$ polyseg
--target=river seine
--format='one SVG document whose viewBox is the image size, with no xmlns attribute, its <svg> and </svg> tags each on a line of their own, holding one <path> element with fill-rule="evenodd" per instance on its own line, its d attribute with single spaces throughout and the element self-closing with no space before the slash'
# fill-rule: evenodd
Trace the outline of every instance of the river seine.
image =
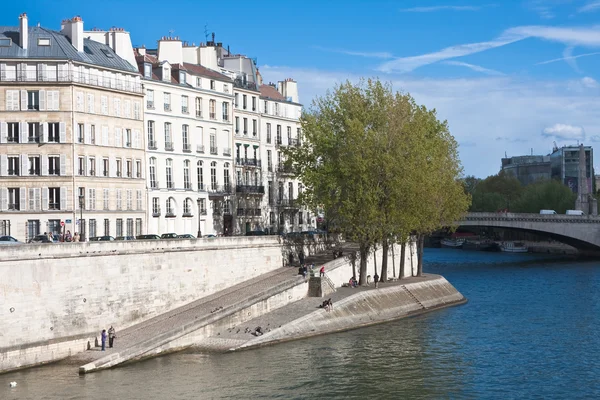
<svg viewBox="0 0 600 400">
<path fill-rule="evenodd" d="M 62 363 L 0 375 L 0 399 L 272 399 L 445 399 L 449 398 L 484 399 L 538 398 L 543 399 L 583 399 L 600 398 L 600 262 L 571 260 L 539 255 L 469 252 L 460 250 L 426 249 L 426 271 L 443 275 L 470 300 L 467 304 L 387 324 L 232 354 L 179 353 L 80 377 L 75 366 Z M 17 388 L 8 388 L 11 381 L 17 381 Z"/>
</svg>

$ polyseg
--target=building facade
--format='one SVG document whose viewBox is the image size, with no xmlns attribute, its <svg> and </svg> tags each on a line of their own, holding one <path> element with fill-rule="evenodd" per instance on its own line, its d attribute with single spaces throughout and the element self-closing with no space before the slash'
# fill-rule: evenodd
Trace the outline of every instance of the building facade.
<svg viewBox="0 0 600 400">
<path fill-rule="evenodd" d="M 551 165 L 550 156 L 532 155 L 527 156 L 521 156 L 502 158 L 502 171 L 516 178 L 524 185 L 528 185 L 541 180 L 547 180 L 551 179 Z"/>
<path fill-rule="evenodd" d="M 21 14 L 18 27 L 0 27 L 0 234 L 8 234 L 25 241 L 40 233 L 49 232 L 55 233 L 78 232 L 84 237 L 107 235 L 115 236 L 140 234 L 146 230 L 145 161 L 143 127 L 143 91 L 137 69 L 107 46 L 84 37 L 83 22 L 79 17 L 63 21 L 60 32 L 38 27 L 29 27 L 26 14 Z"/>
</svg>

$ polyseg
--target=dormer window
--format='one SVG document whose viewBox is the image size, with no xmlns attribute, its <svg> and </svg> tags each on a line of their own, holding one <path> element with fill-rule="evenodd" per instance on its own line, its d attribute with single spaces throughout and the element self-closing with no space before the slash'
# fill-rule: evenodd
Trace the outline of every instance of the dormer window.
<svg viewBox="0 0 600 400">
<path fill-rule="evenodd" d="M 170 68 L 168 65 L 164 65 L 162 71 L 162 77 L 163 81 L 171 82 L 171 77 Z"/>
<path fill-rule="evenodd" d="M 152 75 L 152 68 L 151 64 L 146 64 L 148 63 L 144 64 L 144 77 L 148 79 L 151 79 Z"/>
<path fill-rule="evenodd" d="M 0 38 L 0 47 L 10 47 L 11 45 L 11 39 L 9 38 Z"/>
<path fill-rule="evenodd" d="M 184 71 L 180 71 L 179 74 L 179 83 L 182 84 L 186 84 L 186 73 Z"/>
<path fill-rule="evenodd" d="M 51 42 L 50 43 L 50 38 L 38 38 L 37 44 L 39 45 L 37 46 L 50 46 Z"/>
<path fill-rule="evenodd" d="M 196 86 L 197 88 L 201 88 L 202 86 L 202 79 L 200 77 L 196 77 Z"/>
<path fill-rule="evenodd" d="M 216 87 L 215 82 L 216 81 L 212 80 L 210 82 L 210 88 L 211 90 L 215 90 Z"/>
</svg>

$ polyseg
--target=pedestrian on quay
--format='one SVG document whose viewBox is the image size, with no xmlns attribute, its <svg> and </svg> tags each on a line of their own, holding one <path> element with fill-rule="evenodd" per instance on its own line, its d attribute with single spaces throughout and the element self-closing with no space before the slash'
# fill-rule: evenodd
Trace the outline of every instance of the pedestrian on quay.
<svg viewBox="0 0 600 400">
<path fill-rule="evenodd" d="M 101 351 L 105 351 L 106 342 L 107 334 L 106 330 L 104 328 L 101 333 Z"/>
<path fill-rule="evenodd" d="M 72 240 L 72 236 L 70 230 L 67 230 L 67 231 L 65 235 L 65 241 L 67 242 L 71 242 Z"/>
<path fill-rule="evenodd" d="M 112 325 L 111 326 L 108 331 L 109 344 L 109 348 L 113 348 L 114 340 L 116 337 L 115 330 Z"/>
<path fill-rule="evenodd" d="M 302 251 L 300 251 L 298 255 L 299 261 L 301 265 L 304 264 L 305 258 L 304 252 Z"/>
<path fill-rule="evenodd" d="M 374 277 L 375 288 L 378 288 L 379 276 L 376 271 Z"/>
<path fill-rule="evenodd" d="M 324 264 L 320 269 L 320 277 L 324 277 L 325 273 L 325 269 Z"/>
<path fill-rule="evenodd" d="M 80 233 L 76 232 L 73 237 L 73 242 L 79 242 L 80 238 L 79 234 Z"/>
</svg>

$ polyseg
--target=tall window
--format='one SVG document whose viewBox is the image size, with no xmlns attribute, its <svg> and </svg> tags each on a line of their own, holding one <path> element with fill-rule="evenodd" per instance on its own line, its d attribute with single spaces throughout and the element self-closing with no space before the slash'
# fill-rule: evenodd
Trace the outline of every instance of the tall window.
<svg viewBox="0 0 600 400">
<path fill-rule="evenodd" d="M 48 175 L 52 175 L 59 176 L 60 174 L 60 157 L 58 156 L 49 156 L 48 159 Z"/>
<path fill-rule="evenodd" d="M 183 147 L 183 151 L 187 152 L 191 151 L 191 146 L 189 142 L 189 126 L 187 125 L 182 125 L 182 137 Z"/>
<path fill-rule="evenodd" d="M 183 216 L 191 216 L 192 214 L 192 203 L 191 199 L 187 198 L 184 201 L 183 212 Z"/>
<path fill-rule="evenodd" d="M 29 110 L 38 110 L 41 108 L 39 107 L 40 101 L 40 96 L 39 91 L 35 90 L 36 91 L 27 91 L 27 105 Z"/>
<path fill-rule="evenodd" d="M 239 94 L 237 93 L 235 93 L 234 106 L 236 108 L 240 107 L 239 106 Z"/>
<path fill-rule="evenodd" d="M 148 144 L 148 148 L 151 149 L 157 149 L 157 146 L 155 134 L 155 122 L 150 120 L 149 120 L 147 124 Z"/>
<path fill-rule="evenodd" d="M 216 138 L 216 131 L 215 129 L 211 129 L 210 134 L 210 150 L 211 154 L 217 154 L 218 152 Z"/>
<path fill-rule="evenodd" d="M 229 119 L 229 109 L 228 104 L 230 103 L 224 102 L 222 104 L 223 119 L 224 121 L 228 121 Z"/>
<path fill-rule="evenodd" d="M 173 175 L 172 176 L 173 170 L 173 160 L 171 159 L 167 159 L 166 162 L 166 181 L 167 187 L 168 189 L 172 189 L 174 188 Z"/>
<path fill-rule="evenodd" d="M 184 160 L 184 188 L 187 190 L 191 190 L 190 168 L 190 161 L 188 160 Z"/>
<path fill-rule="evenodd" d="M 195 105 L 196 115 L 197 118 L 202 118 L 202 98 L 198 97 L 197 97 L 195 101 Z"/>
<path fill-rule="evenodd" d="M 37 175 L 37 176 L 41 175 L 40 160 L 40 156 L 29 156 L 29 175 Z"/>
<path fill-rule="evenodd" d="M 8 159 L 8 175 L 11 176 L 16 176 L 20 175 L 20 157 L 18 156 L 10 156 L 6 159 Z"/>
<path fill-rule="evenodd" d="M 32 122 L 28 123 L 28 142 L 31 143 L 39 143 L 40 137 L 39 139 L 40 133 L 40 124 L 36 122 L 32 123 L 30 123 Z"/>
<path fill-rule="evenodd" d="M 123 236 L 123 219 L 119 218 L 117 219 L 116 220 L 116 236 Z"/>
<path fill-rule="evenodd" d="M 8 188 L 8 210 L 20 210 L 20 188 Z"/>
<path fill-rule="evenodd" d="M 89 175 L 91 176 L 95 176 L 96 172 L 96 162 L 95 158 L 91 157 L 88 158 L 89 168 Z"/>
<path fill-rule="evenodd" d="M 211 188 L 212 190 L 216 190 L 217 188 L 217 182 L 216 167 L 217 163 L 215 162 L 211 162 Z"/>
<path fill-rule="evenodd" d="M 204 189 L 203 180 L 203 163 L 202 161 L 198 161 L 197 164 L 197 180 L 198 190 L 202 190 Z"/>
<path fill-rule="evenodd" d="M 164 124 L 165 144 L 165 150 L 173 150 L 173 146 L 171 128 L 171 124 L 167 122 Z"/>
<path fill-rule="evenodd" d="M 224 168 L 224 185 L 226 190 L 228 190 L 230 187 L 230 177 L 229 173 L 230 173 L 229 169 L 230 165 L 229 163 L 225 163 Z"/>
<path fill-rule="evenodd" d="M 154 91 L 149 89 L 146 92 L 147 104 L 147 108 L 150 109 L 154 109 Z"/>
<path fill-rule="evenodd" d="M 160 216 L 160 199 L 157 197 L 153 197 L 152 200 L 152 213 L 154 217 L 159 216 Z"/>
<path fill-rule="evenodd" d="M 214 100 L 210 100 L 209 103 L 209 115 L 210 119 L 216 119 L 216 101 Z"/>
<path fill-rule="evenodd" d="M 127 129 L 125 130 L 126 134 L 126 147 L 130 148 L 132 145 L 132 133 L 131 129 Z"/>
<path fill-rule="evenodd" d="M 292 131 L 290 126 L 288 126 L 287 129 L 287 133 L 288 145 L 292 145 Z"/>
<path fill-rule="evenodd" d="M 84 124 L 78 124 L 78 143 L 84 143 L 84 136 L 85 138 L 84 131 Z"/>
<path fill-rule="evenodd" d="M 258 121 L 255 119 L 252 120 L 253 130 L 253 136 L 256 137 L 257 135 L 257 131 Z"/>
<path fill-rule="evenodd" d="M 104 225 L 103 223 L 104 229 L 104 236 L 109 236 L 110 234 L 110 220 L 107 218 L 104 219 Z"/>
<path fill-rule="evenodd" d="M 167 111 L 171 111 L 171 102 L 170 93 L 164 93 L 164 110 Z"/>
<path fill-rule="evenodd" d="M 132 161 L 133 160 L 129 159 L 127 160 L 126 161 L 126 175 L 128 178 L 132 178 L 133 176 L 132 165 Z"/>
<path fill-rule="evenodd" d="M 133 236 L 134 234 L 134 223 L 133 218 L 128 218 L 127 221 L 127 236 Z"/>
<path fill-rule="evenodd" d="M 60 139 L 60 123 L 56 122 L 58 123 L 48 123 L 48 134 L 47 141 L 50 142 L 59 143 Z M 9 125 L 9 138 L 10 136 L 10 123 Z"/>
<path fill-rule="evenodd" d="M 157 187 L 156 172 L 156 158 L 152 157 L 149 161 L 149 172 L 150 186 L 152 189 L 156 189 Z"/>
<path fill-rule="evenodd" d="M 236 134 L 239 133 L 240 126 L 239 121 L 239 117 L 236 116 L 235 119 L 235 130 Z"/>
<path fill-rule="evenodd" d="M 269 123 L 268 122 L 266 126 L 267 130 L 267 139 L 266 139 L 268 144 L 271 144 L 271 124 Z"/>
<path fill-rule="evenodd" d="M 246 135 L 248 131 L 248 120 L 247 118 L 243 118 L 243 134 Z"/>
<path fill-rule="evenodd" d="M 254 95 L 252 98 L 252 111 L 256 111 L 256 98 Z"/>
<path fill-rule="evenodd" d="M 18 122 L 9 122 L 7 125 L 8 130 L 7 135 L 7 142 L 10 143 L 19 143 L 19 139 L 20 135 L 19 126 L 20 126 Z"/>
<path fill-rule="evenodd" d="M 181 100 L 182 106 L 182 113 L 187 114 L 189 113 L 188 100 L 188 96 L 182 96 Z"/>
<path fill-rule="evenodd" d="M 52 188 L 48 188 L 48 209 L 51 210 L 60 210 L 60 205 L 61 201 L 60 196 L 60 188 L 58 187 L 50 187 Z"/>
<path fill-rule="evenodd" d="M 282 143 L 282 138 L 281 125 L 277 125 L 277 135 L 276 140 L 277 140 L 276 144 L 281 145 Z"/>
<path fill-rule="evenodd" d="M 272 154 L 271 150 L 267 150 L 267 157 L 268 171 L 272 171 Z"/>
<path fill-rule="evenodd" d="M 109 176 L 109 159 L 107 158 L 103 158 L 103 171 L 102 176 L 107 177 Z"/>
<path fill-rule="evenodd" d="M 247 95 L 243 95 L 242 99 L 243 101 L 243 108 L 244 110 L 247 109 Z"/>
<path fill-rule="evenodd" d="M 168 198 L 166 202 L 166 216 L 171 216 L 171 217 L 175 215 L 174 203 L 174 199 L 172 198 Z"/>
</svg>

